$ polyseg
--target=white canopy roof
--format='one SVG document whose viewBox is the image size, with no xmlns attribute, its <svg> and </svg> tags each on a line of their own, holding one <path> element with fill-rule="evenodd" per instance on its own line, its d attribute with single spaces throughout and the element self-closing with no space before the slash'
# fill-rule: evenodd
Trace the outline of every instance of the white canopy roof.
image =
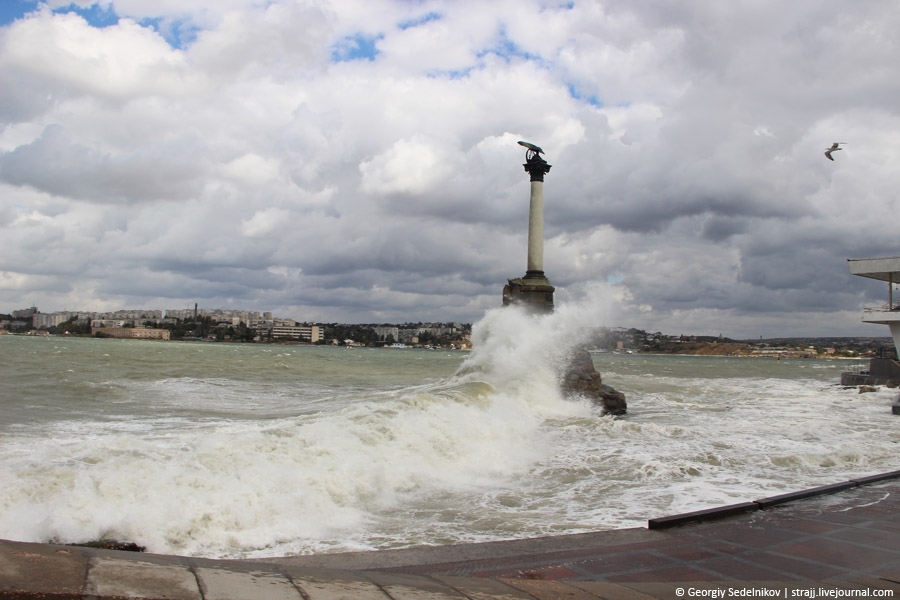
<svg viewBox="0 0 900 600">
<path fill-rule="evenodd" d="M 896 283 L 900 283 L 900 257 L 890 257 L 886 258 L 848 259 L 848 265 L 851 274 L 874 279 Z"/>
</svg>

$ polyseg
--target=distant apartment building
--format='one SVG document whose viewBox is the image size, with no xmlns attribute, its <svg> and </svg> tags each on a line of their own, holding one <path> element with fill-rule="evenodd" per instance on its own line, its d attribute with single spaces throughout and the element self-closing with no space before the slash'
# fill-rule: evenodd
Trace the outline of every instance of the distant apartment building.
<svg viewBox="0 0 900 600">
<path fill-rule="evenodd" d="M 37 312 L 32 317 L 32 326 L 36 329 L 49 329 L 52 327 L 56 327 L 69 320 L 70 314 L 66 312 L 49 313 L 49 314 Z"/>
<path fill-rule="evenodd" d="M 271 332 L 272 338 L 283 339 L 290 339 L 307 341 L 311 343 L 315 343 L 323 339 L 323 330 L 317 325 L 273 325 Z"/>
<path fill-rule="evenodd" d="M 92 336 L 98 333 L 103 336 L 116 338 L 131 339 L 145 339 L 166 340 L 170 340 L 170 331 L 166 329 L 154 329 L 135 327 L 92 327 L 91 332 Z"/>
<path fill-rule="evenodd" d="M 27 309 L 14 310 L 11 314 L 12 318 L 18 320 L 28 320 L 32 319 L 33 315 L 39 312 L 37 307 L 31 307 Z"/>
<path fill-rule="evenodd" d="M 399 329 L 397 337 L 395 337 L 395 340 L 405 343 L 417 344 L 418 342 L 419 328 L 407 328 L 405 329 Z"/>
<path fill-rule="evenodd" d="M 268 335 L 271 331 L 275 325 L 274 320 L 270 319 L 267 320 L 263 319 L 254 319 L 247 324 L 250 329 L 258 332 L 259 333 Z M 283 323 L 279 323 L 279 325 L 283 325 Z"/>
<path fill-rule="evenodd" d="M 165 312 L 166 318 L 182 319 L 183 320 L 191 318 L 194 318 L 195 310 L 193 309 L 166 309 Z"/>
<path fill-rule="evenodd" d="M 161 320 L 163 317 L 162 311 L 158 310 L 130 309 L 132 310 L 119 310 L 100 314 L 99 317 L 106 319 L 116 319 L 129 321 L 146 320 Z"/>
<path fill-rule="evenodd" d="M 397 341 L 400 339 L 399 334 L 399 328 L 396 326 L 377 326 L 373 328 L 376 334 L 380 340 L 385 341 L 390 337 L 393 341 Z"/>
<path fill-rule="evenodd" d="M 442 327 L 424 326 L 422 327 L 404 328 L 399 330 L 398 335 L 395 339 L 405 343 L 418 344 L 420 338 L 427 334 L 434 337 L 439 337 L 455 335 L 457 332 L 457 327 Z"/>
<path fill-rule="evenodd" d="M 91 320 L 91 314 L 82 312 L 58 311 L 60 312 L 48 313 L 35 312 L 31 318 L 32 328 L 40 330 L 45 330 L 56 327 L 73 319 L 80 324 L 84 324 Z"/>
<path fill-rule="evenodd" d="M 126 321 L 122 319 L 101 319 L 92 319 L 90 324 L 92 332 L 96 328 L 122 328 L 126 323 Z"/>
<path fill-rule="evenodd" d="M 260 318 L 258 311 L 247 311 L 224 309 L 208 309 L 196 308 L 194 309 L 167 309 L 165 312 L 166 318 L 173 319 L 192 319 L 196 317 L 210 318 L 217 323 L 228 323 L 234 326 L 238 325 L 242 322 L 247 324 Z"/>
</svg>

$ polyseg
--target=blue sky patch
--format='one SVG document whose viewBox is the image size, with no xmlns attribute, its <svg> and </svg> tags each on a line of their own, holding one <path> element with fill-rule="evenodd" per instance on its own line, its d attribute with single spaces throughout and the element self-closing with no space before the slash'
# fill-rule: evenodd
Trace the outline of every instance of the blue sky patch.
<svg viewBox="0 0 900 600">
<path fill-rule="evenodd" d="M 101 28 L 118 24 L 119 18 L 111 6 L 103 7 L 96 3 L 87 8 L 83 8 L 73 5 L 56 9 L 52 12 L 59 14 L 63 14 L 72 13 L 77 14 L 86 20 L 93 27 Z"/>
<path fill-rule="evenodd" d="M 170 46 L 175 49 L 184 49 L 197 39 L 197 35 L 201 28 L 193 25 L 186 21 L 173 20 L 158 18 L 148 18 L 140 21 L 141 26 L 153 28 L 159 35 L 163 37 Z"/>
<path fill-rule="evenodd" d="M 514 58 L 519 58 L 531 61 L 543 62 L 543 59 L 538 55 L 531 54 L 524 50 L 509 38 L 504 28 L 499 31 L 499 39 L 495 45 L 477 53 L 478 59 L 488 55 L 495 55 L 500 57 L 508 62 Z"/>
<path fill-rule="evenodd" d="M 0 4 L 0 26 L 9 24 L 22 17 L 26 14 L 37 9 L 37 4 L 36 0 L 3 0 Z"/>
<path fill-rule="evenodd" d="M 375 56 L 380 53 L 376 46 L 377 42 L 384 37 L 383 34 L 373 35 L 368 35 L 360 32 L 350 36 L 346 37 L 332 47 L 331 57 L 333 62 L 347 62 L 357 60 L 366 60 L 370 61 L 374 60 Z"/>
<path fill-rule="evenodd" d="M 72 4 L 54 9 L 53 12 L 59 14 L 75 13 L 81 16 L 92 26 L 100 28 L 118 24 L 119 18 L 111 6 L 103 6 L 94 2 L 88 9 Z M 0 26 L 7 25 L 31 12 L 38 10 L 39 6 L 38 0 L 0 0 Z"/>
<path fill-rule="evenodd" d="M 463 79 L 469 77 L 472 72 L 476 67 L 472 66 L 460 69 L 440 70 L 430 70 L 425 73 L 426 76 L 432 79 Z"/>
<path fill-rule="evenodd" d="M 173 20 L 166 18 L 147 18 L 139 22 L 140 26 L 152 28 L 167 41 L 170 46 L 176 49 L 183 49 L 195 40 L 200 28 L 192 25 L 187 21 Z M 71 4 L 52 10 L 56 14 L 68 14 L 73 13 L 82 17 L 90 25 L 97 28 L 102 28 L 118 24 L 120 18 L 113 8 L 111 4 L 96 2 L 86 8 Z M 37 10 L 40 4 L 38 0 L 0 0 L 0 26 L 7 25 Z"/>
<path fill-rule="evenodd" d="M 595 95 L 587 95 L 583 93 L 573 84 L 569 83 L 567 86 L 569 93 L 572 98 L 581 102 L 585 102 L 591 105 L 599 108 L 604 106 L 603 102 Z"/>
<path fill-rule="evenodd" d="M 414 27 L 433 21 L 440 20 L 443 16 L 436 12 L 430 12 L 417 18 L 404 21 L 398 24 L 398 26 L 401 30 L 405 30 Z"/>
</svg>

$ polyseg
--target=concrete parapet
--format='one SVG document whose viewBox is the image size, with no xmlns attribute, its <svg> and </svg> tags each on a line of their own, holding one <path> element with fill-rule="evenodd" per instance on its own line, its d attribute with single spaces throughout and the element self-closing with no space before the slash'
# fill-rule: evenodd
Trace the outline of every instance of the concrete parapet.
<svg viewBox="0 0 900 600">
<path fill-rule="evenodd" d="M 860 485 L 853 481 L 842 482 L 795 492 L 788 493 L 754 501 L 762 508 L 764 508 L 792 501 L 815 496 L 834 493 Z"/>
<path fill-rule="evenodd" d="M 648 529 L 658 529 L 683 525 L 691 522 L 721 518 L 759 509 L 759 504 L 755 502 L 745 502 L 735 504 L 657 518 L 648 519 Z"/>
</svg>

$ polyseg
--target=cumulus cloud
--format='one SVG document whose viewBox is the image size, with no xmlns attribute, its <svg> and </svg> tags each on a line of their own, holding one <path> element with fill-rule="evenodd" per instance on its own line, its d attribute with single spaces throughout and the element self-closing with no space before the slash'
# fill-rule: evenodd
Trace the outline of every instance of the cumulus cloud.
<svg viewBox="0 0 900 600">
<path fill-rule="evenodd" d="M 891 216 L 898 205 L 900 142 L 899 14 L 892 0 L 850 5 L 833 0 L 690 2 L 637 4 L 621 0 L 554 2 L 507 0 L 492 2 L 320 0 L 255 2 L 251 0 L 49 0 L 0 25 L 0 312 L 36 303 L 43 311 L 127 307 L 229 306 L 321 321 L 475 320 L 498 303 L 505 279 L 524 274 L 529 190 L 520 138 L 540 144 L 553 166 L 545 181 L 545 270 L 563 302 L 598 288 L 615 295 L 615 324 L 668 332 L 730 335 L 884 335 L 877 327 L 858 323 L 861 305 L 882 303 L 883 287 L 849 276 L 845 259 L 896 254 Z M 847 142 L 832 164 L 821 155 L 833 141 Z"/>
</svg>

